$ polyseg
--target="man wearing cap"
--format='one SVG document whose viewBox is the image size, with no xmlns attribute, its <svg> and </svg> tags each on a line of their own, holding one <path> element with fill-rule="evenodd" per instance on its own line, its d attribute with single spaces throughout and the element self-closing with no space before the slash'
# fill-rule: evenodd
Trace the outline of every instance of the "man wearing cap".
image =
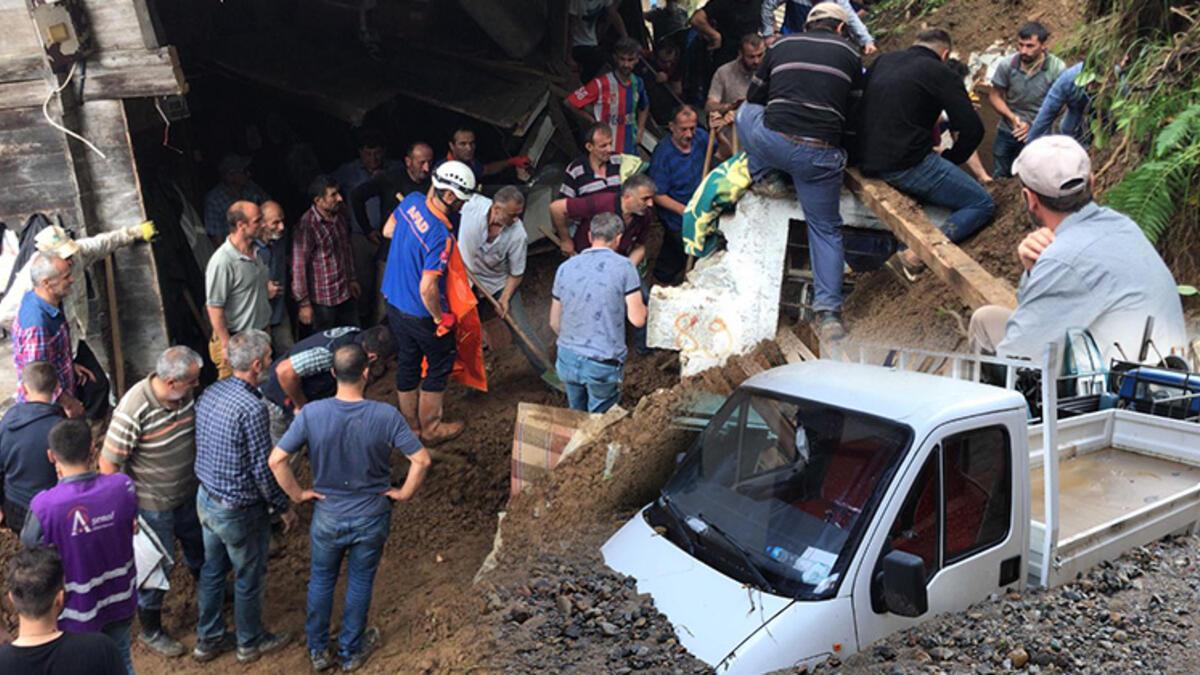
<svg viewBox="0 0 1200 675">
<path fill-rule="evenodd" d="M 228 235 L 228 227 L 225 220 L 227 210 L 235 202 L 241 200 L 247 201 L 260 205 L 269 199 L 267 193 L 250 179 L 249 165 L 250 158 L 234 154 L 230 154 L 223 157 L 216 168 L 220 182 L 206 194 L 204 205 L 204 217 L 205 229 L 214 247 L 219 247 Z"/>
<path fill-rule="evenodd" d="M 969 331 L 973 350 L 1005 356 L 1039 358 L 1049 342 L 1061 342 L 1069 328 L 1089 329 L 1107 362 L 1113 358 L 1136 358 L 1148 316 L 1154 319 L 1152 338 L 1160 355 L 1182 354 L 1188 343 L 1176 282 L 1135 221 L 1115 211 L 1095 204 L 1092 198 L 1093 181 L 1088 153 L 1069 136 L 1043 136 L 1027 145 L 1013 164 L 1034 230 L 1019 245 L 1017 255 L 1025 270 L 1020 282 L 1016 310 L 990 305 L 979 308 L 972 316 Z"/>
<path fill-rule="evenodd" d="M 846 10 L 834 2 L 822 2 L 810 10 L 805 32 L 780 39 L 768 49 L 761 66 L 752 79 L 746 102 L 738 111 L 737 130 L 750 159 L 750 173 L 758 179 L 770 168 L 789 173 L 806 217 L 815 290 L 816 329 L 823 339 L 840 339 L 846 335 L 841 317 L 844 258 L 839 203 L 847 152 L 840 146 L 851 102 L 860 95 L 863 87 L 862 61 L 857 47 L 844 37 L 849 18 Z"/>
<path fill-rule="evenodd" d="M 92 264 L 120 249 L 140 241 L 149 241 L 157 234 L 153 222 L 148 221 L 142 224 L 75 240 L 61 226 L 51 226 L 43 229 L 35 237 L 35 248 L 39 251 L 67 261 L 75 281 L 67 290 L 60 304 L 70 331 L 70 348 L 73 362 L 87 372 L 82 383 L 85 392 L 83 396 L 94 403 L 88 410 L 89 419 L 97 419 L 107 411 L 109 382 L 101 365 L 84 340 L 88 333 L 89 315 L 85 275 Z M 32 260 L 15 276 L 12 286 L 0 304 L 0 326 L 10 330 L 24 297 L 34 286 L 31 274 Z"/>
<path fill-rule="evenodd" d="M 455 361 L 456 345 L 454 332 L 456 317 L 449 309 L 445 277 L 455 244 L 452 234 L 458 214 L 477 186 L 472 169 L 462 162 L 451 160 L 439 165 L 433 173 L 432 186 L 427 194 L 411 193 L 400 203 L 384 225 L 383 236 L 391 241 L 381 289 L 387 301 L 387 319 L 396 343 L 398 364 L 396 384 L 399 407 L 409 425 L 427 445 L 435 445 L 460 435 L 465 425 L 442 419 L 444 392 Z M 422 378 L 423 361 L 427 367 Z"/>
</svg>

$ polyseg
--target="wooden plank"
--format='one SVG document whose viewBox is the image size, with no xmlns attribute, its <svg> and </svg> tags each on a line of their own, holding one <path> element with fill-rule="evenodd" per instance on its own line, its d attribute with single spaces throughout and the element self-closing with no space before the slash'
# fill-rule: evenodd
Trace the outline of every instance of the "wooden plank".
<svg viewBox="0 0 1200 675">
<path fill-rule="evenodd" d="M 3 26 L 3 39 L 0 39 L 0 61 L 6 61 L 13 58 L 41 57 L 43 53 L 42 47 L 32 20 L 23 1 L 14 3 L 6 2 L 0 6 L 0 26 Z"/>
<path fill-rule="evenodd" d="M 161 33 L 156 17 L 152 12 L 146 0 L 130 0 L 141 30 L 143 45 L 150 50 L 162 46 L 159 37 Z"/>
<path fill-rule="evenodd" d="M 948 284 L 966 304 L 974 308 L 989 304 L 1012 308 L 1016 307 L 1016 295 L 1010 284 L 993 276 L 951 241 L 925 217 L 910 199 L 882 181 L 864 178 L 855 168 L 845 172 L 845 185 L 886 224 L 902 242 L 915 252 L 936 276 Z"/>
<path fill-rule="evenodd" d="M 0 82 L 10 82 L 28 80 L 43 79 L 47 69 L 44 57 L 40 54 L 25 56 L 14 56 L 6 58 L 0 58 Z"/>
<path fill-rule="evenodd" d="M 187 93 L 187 85 L 174 47 L 164 47 L 153 50 L 125 50 L 100 52 L 90 58 L 81 75 L 83 79 L 83 101 L 159 96 Z M 0 109 L 5 109 L 40 106 L 47 96 L 49 84 L 41 78 L 0 84 Z"/>
<path fill-rule="evenodd" d="M 86 9 L 90 21 L 94 44 L 98 50 L 127 49 L 145 48 L 141 24 L 132 3 L 128 0 L 85 0 Z"/>
<path fill-rule="evenodd" d="M 803 362 L 807 360 L 816 360 L 816 356 L 812 352 L 789 327 L 785 326 L 778 330 L 775 340 L 777 344 L 783 353 L 785 360 L 790 364 Z"/>
</svg>

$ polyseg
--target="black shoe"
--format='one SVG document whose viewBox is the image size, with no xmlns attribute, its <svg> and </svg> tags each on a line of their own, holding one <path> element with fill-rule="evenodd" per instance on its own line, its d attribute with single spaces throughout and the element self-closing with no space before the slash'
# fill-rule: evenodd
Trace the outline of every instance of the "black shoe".
<svg viewBox="0 0 1200 675">
<path fill-rule="evenodd" d="M 237 659 L 239 663 L 246 664 L 256 661 L 262 656 L 279 650 L 291 642 L 292 636 L 288 631 L 276 635 L 268 632 L 256 643 L 249 647 L 237 646 Z"/>
<path fill-rule="evenodd" d="M 235 634 L 226 632 L 222 637 L 212 641 L 206 641 L 202 640 L 198 641 L 192 652 L 193 659 L 202 663 L 208 662 L 227 652 L 232 651 L 237 647 Z"/>
<path fill-rule="evenodd" d="M 821 310 L 816 312 L 815 318 L 814 322 L 818 336 L 822 341 L 827 340 L 837 341 L 846 337 L 847 332 L 841 316 L 841 312 L 830 310 Z"/>
<path fill-rule="evenodd" d="M 314 672 L 322 672 L 328 670 L 334 666 L 335 662 L 328 649 L 321 652 L 310 652 L 309 657 Z"/>
<path fill-rule="evenodd" d="M 364 665 L 372 653 L 377 650 L 381 643 L 381 633 L 379 629 L 375 627 L 371 627 L 365 630 L 362 639 L 362 647 L 359 653 L 347 659 L 343 663 L 342 668 L 343 672 L 351 672 L 358 669 Z"/>
</svg>

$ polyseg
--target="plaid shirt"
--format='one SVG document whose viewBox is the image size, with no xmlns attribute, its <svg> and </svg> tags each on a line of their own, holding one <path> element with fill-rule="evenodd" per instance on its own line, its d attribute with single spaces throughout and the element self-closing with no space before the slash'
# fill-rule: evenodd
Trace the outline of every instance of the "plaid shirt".
<svg viewBox="0 0 1200 675">
<path fill-rule="evenodd" d="M 31 362 L 45 361 L 53 365 L 58 375 L 59 388 L 55 393 L 55 398 L 64 393 L 74 395 L 76 385 L 69 325 L 61 308 L 51 305 L 31 290 L 25 293 L 13 325 L 13 357 L 18 383 L 16 397 L 19 402 L 26 402 L 22 376 L 24 367 Z"/>
<path fill-rule="evenodd" d="M 292 256 L 292 290 L 295 300 L 301 304 L 317 304 L 325 306 L 336 306 L 351 298 L 350 283 L 355 277 L 354 261 L 350 242 L 348 222 L 341 211 L 332 219 L 324 219 L 313 205 L 300 219 L 294 233 Z"/>
<path fill-rule="evenodd" d="M 276 511 L 281 512 L 288 508 L 288 499 L 277 483 L 268 465 L 268 456 L 272 446 L 269 431 L 269 416 L 261 392 L 237 377 L 231 377 L 210 385 L 197 402 L 195 419 L 196 437 L 195 474 L 210 496 L 229 508 L 246 508 L 264 501 Z"/>
</svg>

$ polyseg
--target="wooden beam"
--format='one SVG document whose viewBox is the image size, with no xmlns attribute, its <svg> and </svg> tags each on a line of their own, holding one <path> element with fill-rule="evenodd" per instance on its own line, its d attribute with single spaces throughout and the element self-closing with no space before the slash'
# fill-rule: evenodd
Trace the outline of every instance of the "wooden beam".
<svg viewBox="0 0 1200 675">
<path fill-rule="evenodd" d="M 1011 308 L 1016 307 L 1016 295 L 1010 284 L 993 276 L 945 236 L 924 214 L 913 201 L 882 181 L 863 177 L 856 169 L 850 169 L 845 172 L 845 185 L 892 230 L 898 239 L 908 246 L 929 268 L 936 276 L 945 282 L 972 308 L 990 304 Z"/>
<path fill-rule="evenodd" d="M 152 50 L 118 50 L 98 53 L 86 61 L 86 66 L 77 70 L 76 77 L 81 77 L 83 84 L 83 101 L 160 96 L 187 93 L 187 85 L 174 47 L 164 47 Z M 0 83 L 0 109 L 7 109 L 40 106 L 49 92 L 44 65 L 40 72 L 29 73 L 30 80 Z"/>
<path fill-rule="evenodd" d="M 800 363 L 805 361 L 818 359 L 815 355 L 788 326 L 779 327 L 775 340 L 788 364 Z"/>
</svg>

